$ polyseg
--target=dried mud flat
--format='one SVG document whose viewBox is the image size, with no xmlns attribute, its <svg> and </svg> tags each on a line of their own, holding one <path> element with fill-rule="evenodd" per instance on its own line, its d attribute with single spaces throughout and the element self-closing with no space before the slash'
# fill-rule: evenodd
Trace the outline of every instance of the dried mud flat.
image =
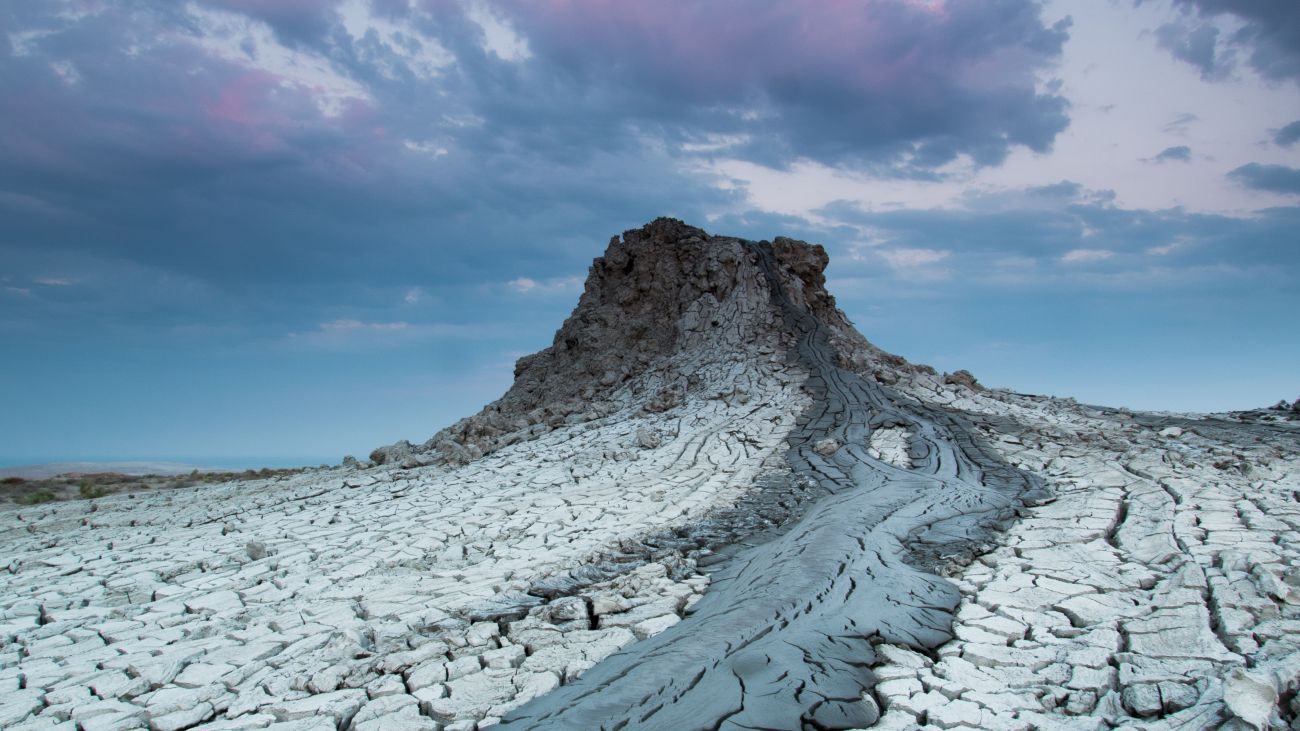
<svg viewBox="0 0 1300 731">
<path fill-rule="evenodd" d="M 584 297 L 550 349 L 519 363 L 516 386 L 499 401 L 418 446 L 404 443 L 375 451 L 371 462 L 253 481 L 0 509 L 0 728 L 551 729 L 1149 728 L 1296 728 L 1300 625 L 1300 439 L 1291 420 L 1168 417 L 1092 408 L 1069 401 L 984 390 L 964 375 L 946 378 L 876 350 L 851 328 L 823 288 L 824 252 L 787 238 L 761 244 L 720 237 L 663 218 L 616 241 L 593 267 Z"/>
</svg>

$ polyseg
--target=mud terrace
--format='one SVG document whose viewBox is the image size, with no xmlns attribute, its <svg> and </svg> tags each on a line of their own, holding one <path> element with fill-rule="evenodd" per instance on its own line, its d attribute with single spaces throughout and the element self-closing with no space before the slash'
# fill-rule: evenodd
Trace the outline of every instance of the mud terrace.
<svg viewBox="0 0 1300 731">
<path fill-rule="evenodd" d="M 610 731 L 926 729 L 1300 729 L 1300 423 L 1286 418 L 1141 414 L 983 388 L 966 372 L 943 375 L 878 350 L 853 329 L 824 288 L 825 250 L 797 241 L 746 242 L 662 219 L 615 239 L 594 263 L 581 301 L 550 347 L 517 363 L 515 384 L 502 398 L 417 445 L 406 441 L 374 450 L 369 460 L 267 479 L 0 509 L 0 729 L 215 729 L 475 731 L 480 728 Z"/>
</svg>

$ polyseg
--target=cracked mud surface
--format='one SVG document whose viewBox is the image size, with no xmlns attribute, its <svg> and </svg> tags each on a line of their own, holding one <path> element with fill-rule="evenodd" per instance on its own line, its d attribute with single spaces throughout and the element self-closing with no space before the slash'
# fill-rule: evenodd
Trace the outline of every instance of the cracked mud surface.
<svg viewBox="0 0 1300 731">
<path fill-rule="evenodd" d="M 6 561 L 0 583 L 0 727 L 63 725 L 89 728 L 188 727 L 201 721 L 254 729 L 273 723 L 344 725 L 372 704 L 378 728 L 428 721 L 424 728 L 489 719 L 511 705 L 566 681 L 616 649 L 676 621 L 685 604 L 707 586 L 685 565 L 669 577 L 665 565 L 636 563 L 583 589 L 596 608 L 561 606 L 529 593 L 536 584 L 571 567 L 598 563 L 648 532 L 698 522 L 738 499 L 759 477 L 805 403 L 792 379 L 770 362 L 740 369 L 754 400 L 747 404 L 691 395 L 680 413 L 637 415 L 637 403 L 606 420 L 557 430 L 452 471 L 438 468 L 316 471 L 278 480 L 118 496 L 0 511 Z M 529 615 L 510 623 L 474 622 L 477 615 L 506 604 Z M 653 450 L 637 446 L 637 431 L 661 431 L 663 443 Z M 699 371 L 738 385 L 731 365 L 719 364 Z"/>
<path fill-rule="evenodd" d="M 965 411 L 989 415 L 989 439 L 1013 463 L 1045 476 L 1057 500 L 1034 508 L 1006 534 L 998 548 L 980 557 L 955 579 L 963 594 L 952 641 L 929 656 L 886 647 L 887 661 L 874 669 L 882 681 L 875 690 L 887 711 L 877 728 L 900 729 L 1139 729 L 1296 728 L 1295 690 L 1300 676 L 1300 486 L 1300 433 L 1288 426 L 1142 414 L 1086 407 L 1068 402 L 948 388 L 932 381 L 909 389 L 915 395 Z"/>
</svg>

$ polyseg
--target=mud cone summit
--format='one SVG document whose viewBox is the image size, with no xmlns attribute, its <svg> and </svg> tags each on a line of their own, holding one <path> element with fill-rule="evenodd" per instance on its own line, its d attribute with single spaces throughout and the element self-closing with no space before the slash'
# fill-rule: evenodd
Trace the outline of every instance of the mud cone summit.
<svg viewBox="0 0 1300 731">
<path fill-rule="evenodd" d="M 848 321 L 825 288 L 825 250 L 780 236 L 767 243 L 713 235 L 670 218 L 618 236 L 592 265 L 581 300 L 549 348 L 517 362 L 515 383 L 500 399 L 424 441 L 380 447 L 365 461 L 273 479 L 3 509 L 0 585 L 0 725 L 6 728 L 307 729 L 909 729 L 1295 728 L 1300 655 L 1300 446 L 1294 421 L 1265 413 L 1176 417 L 1086 406 L 1067 400 L 983 389 L 968 373 L 940 374 L 874 348 Z"/>
</svg>

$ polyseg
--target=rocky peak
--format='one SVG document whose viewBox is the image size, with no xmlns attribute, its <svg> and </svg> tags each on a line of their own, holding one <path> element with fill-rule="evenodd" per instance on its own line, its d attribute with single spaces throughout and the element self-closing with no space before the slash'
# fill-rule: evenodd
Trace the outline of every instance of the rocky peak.
<svg viewBox="0 0 1300 731">
<path fill-rule="evenodd" d="M 904 363 L 874 348 L 856 332 L 825 288 L 825 269 L 830 259 L 822 246 L 782 237 L 767 243 L 711 234 L 672 218 L 661 218 L 611 239 L 603 255 L 593 260 L 577 307 L 556 333 L 551 346 L 517 361 L 513 387 L 478 414 L 455 424 L 419 446 L 403 442 L 375 450 L 370 458 L 377 463 L 446 461 L 460 463 L 549 429 L 606 415 L 623 405 L 618 398 L 652 380 L 662 385 L 643 397 L 653 402 L 645 408 L 669 408 L 692 383 L 689 372 L 708 362 L 768 357 L 785 352 L 793 338 L 772 302 L 769 280 L 760 267 L 758 247 L 769 247 L 786 297 L 823 321 L 845 364 Z"/>
</svg>

